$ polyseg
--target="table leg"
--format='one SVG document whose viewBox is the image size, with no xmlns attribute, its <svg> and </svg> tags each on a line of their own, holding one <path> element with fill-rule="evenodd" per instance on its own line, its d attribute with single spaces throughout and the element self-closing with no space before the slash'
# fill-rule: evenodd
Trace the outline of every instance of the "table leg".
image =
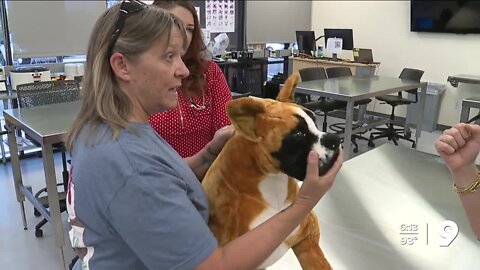
<svg viewBox="0 0 480 270">
<path fill-rule="evenodd" d="M 344 160 L 348 160 L 350 157 L 351 146 L 351 142 L 353 123 L 353 112 L 354 102 L 352 101 L 348 101 L 347 104 L 346 113 L 346 117 L 345 122 L 346 120 L 344 137 L 343 141 L 345 142 L 343 143 L 344 155 Z"/>
<path fill-rule="evenodd" d="M 470 107 L 462 104 L 462 106 L 460 120 L 461 123 L 467 123 L 469 119 L 469 115 Z"/>
<path fill-rule="evenodd" d="M 56 180 L 53 153 L 53 149 L 51 144 L 44 144 L 42 147 L 42 153 L 45 176 L 47 191 L 50 214 L 54 231 L 56 241 L 56 245 L 60 248 L 62 267 L 61 269 L 65 269 L 65 260 L 63 250 L 65 243 L 59 203 L 59 197 Z"/>
<path fill-rule="evenodd" d="M 427 83 L 422 83 L 421 86 L 421 93 L 419 103 L 417 118 L 417 122 L 415 134 L 415 148 L 417 148 L 418 144 L 419 138 L 421 135 L 425 106 L 426 98 L 426 93 Z"/>
<path fill-rule="evenodd" d="M 4 139 L 3 137 L 4 135 L 2 127 L 3 125 L 1 119 L 0 121 L 0 152 L 3 164 L 6 164 L 6 152 L 4 146 Z"/>
<path fill-rule="evenodd" d="M 21 186 L 23 186 L 22 175 L 21 177 L 20 160 L 19 162 L 17 143 L 15 133 L 15 126 L 7 124 L 7 133 L 8 141 L 10 156 L 10 161 L 12 170 L 17 201 L 19 202 L 22 215 L 22 220 L 25 231 L 27 228 L 26 216 L 25 214 L 24 205 L 25 197 L 21 191 Z"/>
</svg>

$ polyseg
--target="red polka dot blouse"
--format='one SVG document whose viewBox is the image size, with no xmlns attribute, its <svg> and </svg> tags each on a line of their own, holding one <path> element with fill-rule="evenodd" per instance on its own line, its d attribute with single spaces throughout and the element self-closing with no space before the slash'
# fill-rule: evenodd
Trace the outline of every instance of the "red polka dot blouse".
<svg viewBox="0 0 480 270">
<path fill-rule="evenodd" d="M 204 95 L 204 99 L 201 95 L 191 99 L 198 105 L 196 109 L 191 106 L 192 103 L 189 98 L 179 95 L 179 102 L 177 107 L 169 111 L 155 114 L 150 117 L 149 121 L 151 126 L 183 157 L 187 157 L 192 156 L 198 152 L 209 142 L 213 139 L 215 131 L 222 127 L 231 124 L 226 112 L 226 103 L 232 99 L 230 90 L 223 73 L 217 64 L 212 61 L 210 61 L 205 72 L 207 87 Z"/>
</svg>

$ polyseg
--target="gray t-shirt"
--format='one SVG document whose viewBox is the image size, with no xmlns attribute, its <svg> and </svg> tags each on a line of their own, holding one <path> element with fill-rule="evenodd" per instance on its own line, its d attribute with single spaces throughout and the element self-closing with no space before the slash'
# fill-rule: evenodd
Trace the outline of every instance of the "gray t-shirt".
<svg viewBox="0 0 480 270">
<path fill-rule="evenodd" d="M 209 256 L 217 248 L 217 242 L 207 225 L 208 215 L 208 201 L 200 184 L 193 172 L 175 151 L 147 124 L 134 123 L 134 127 L 138 130 L 138 134 L 123 130 L 116 141 L 111 140 L 111 132 L 104 124 L 90 137 L 88 142 L 99 142 L 90 147 L 86 145 L 87 134 L 84 129 L 79 135 L 72 152 L 72 170 L 67 205 L 71 226 L 70 239 L 74 248 L 83 248 L 80 253 L 83 258 L 84 269 L 120 270 L 125 269 L 153 269 L 157 270 L 172 269 L 193 269 Z"/>
</svg>

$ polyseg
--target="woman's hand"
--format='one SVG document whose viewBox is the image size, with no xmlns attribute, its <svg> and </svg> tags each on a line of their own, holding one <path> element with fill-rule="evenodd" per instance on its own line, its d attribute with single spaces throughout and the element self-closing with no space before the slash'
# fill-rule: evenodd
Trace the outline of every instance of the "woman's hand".
<svg viewBox="0 0 480 270">
<path fill-rule="evenodd" d="M 318 154 L 312 150 L 309 154 L 307 163 L 306 176 L 301 187 L 295 203 L 299 205 L 303 205 L 306 206 L 308 211 L 312 209 L 329 189 L 331 188 L 335 180 L 336 176 L 343 164 L 344 157 L 343 156 L 343 149 L 340 147 L 339 152 L 337 159 L 333 165 L 325 175 L 319 177 L 319 166 L 318 168 L 319 159 Z"/>
<path fill-rule="evenodd" d="M 460 173 L 475 166 L 475 160 L 480 151 L 480 126 L 475 124 L 468 124 L 460 123 L 449 129 L 445 130 L 443 134 L 439 137 L 435 143 L 435 148 L 442 158 L 453 175 Z"/>
<path fill-rule="evenodd" d="M 221 128 L 216 131 L 212 140 L 209 144 L 208 149 L 209 153 L 213 155 L 218 155 L 223 148 L 225 144 L 233 135 L 235 130 L 233 125 L 229 125 Z"/>
</svg>

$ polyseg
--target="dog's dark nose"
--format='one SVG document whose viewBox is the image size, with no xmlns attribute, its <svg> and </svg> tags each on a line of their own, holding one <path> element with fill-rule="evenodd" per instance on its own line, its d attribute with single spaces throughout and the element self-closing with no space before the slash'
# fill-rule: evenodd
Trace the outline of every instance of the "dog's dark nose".
<svg viewBox="0 0 480 270">
<path fill-rule="evenodd" d="M 329 133 L 325 133 L 320 140 L 320 143 L 328 149 L 331 150 L 337 150 L 341 141 L 340 137 L 334 134 Z"/>
</svg>

